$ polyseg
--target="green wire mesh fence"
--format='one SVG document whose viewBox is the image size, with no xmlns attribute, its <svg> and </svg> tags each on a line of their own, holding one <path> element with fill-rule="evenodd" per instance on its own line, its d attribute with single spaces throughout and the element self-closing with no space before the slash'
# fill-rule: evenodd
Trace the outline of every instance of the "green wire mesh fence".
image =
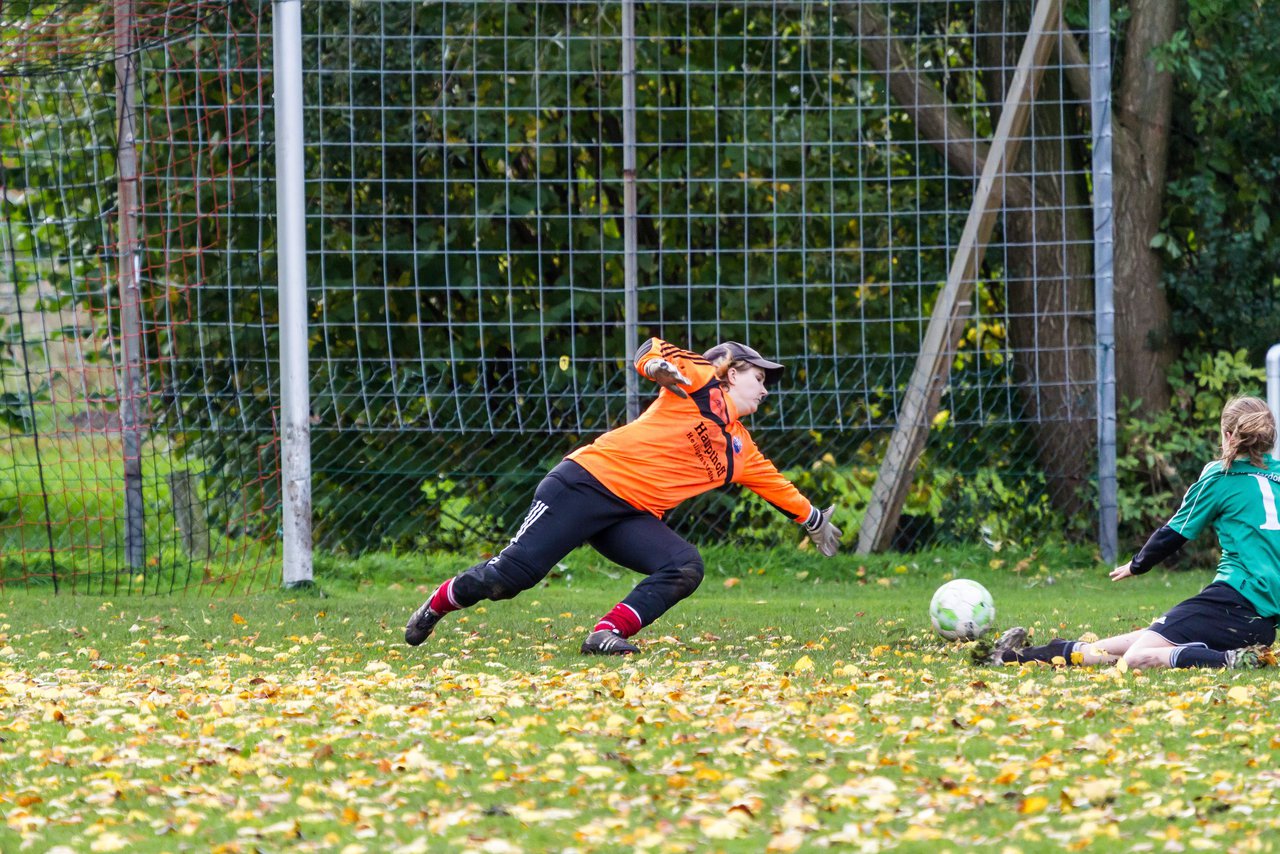
<svg viewBox="0 0 1280 854">
<path fill-rule="evenodd" d="M 567 451 L 627 419 L 626 376 L 637 340 L 653 334 L 701 351 L 726 338 L 746 342 L 788 365 L 787 377 L 749 424 L 764 451 L 812 497 L 840 501 L 854 530 L 963 225 L 1030 19 L 1030 4 L 887 0 L 815 4 L 774 2 L 548 3 L 308 0 L 302 4 L 314 521 L 317 548 L 350 553 L 390 547 L 473 551 L 501 543 L 524 513 L 535 483 Z M 0 459 L 0 527 L 7 580 L 61 577 L 83 590 L 268 584 L 279 576 L 274 167 L 269 5 L 248 0 L 5 5 L 0 14 L 4 397 L 9 450 Z M 896 539 L 898 549 L 1061 533 L 1092 537 L 1096 459 L 1088 70 L 1082 22 L 1068 16 L 1043 78 L 933 430 Z M 130 566 L 124 515 L 121 257 L 136 257 L 141 303 L 142 484 L 147 565 Z M 680 507 L 670 521 L 696 541 L 795 542 L 796 529 L 760 503 L 721 490 Z M 138 251 L 121 255 L 117 22 L 129 13 L 137 71 Z M 636 151 L 636 337 L 626 330 L 623 152 Z M 623 16 L 634 14 L 635 139 L 624 138 Z"/>
<path fill-rule="evenodd" d="M 325 283 L 314 355 L 317 532 L 324 541 L 357 550 L 408 538 L 425 546 L 460 548 L 477 528 L 499 532 L 522 514 L 535 481 L 567 450 L 625 419 L 625 377 L 634 345 L 624 327 L 622 3 L 480 4 L 313 4 L 306 53 L 314 208 L 309 217 L 316 280 Z M 787 380 L 752 424 L 767 451 L 810 492 L 842 499 L 857 513 L 971 201 L 976 175 L 1030 17 L 1001 3 L 641 3 L 635 7 L 637 212 L 639 337 L 655 334 L 700 350 L 726 338 L 746 341 L 789 365 Z M 1023 523 L 1081 524 L 1093 470 L 1092 222 L 1087 193 L 1087 99 L 1068 85 L 1068 69 L 1056 58 L 1036 99 L 1035 119 L 1005 205 L 1008 223 L 992 248 L 922 479 L 911 497 L 901 544 L 1008 537 Z M 681 509 L 672 522 L 697 537 L 773 540 L 789 536 L 765 508 L 718 493 Z M 939 135 L 924 134 L 921 103 L 947 116 Z M 893 76 L 911 76 L 909 92 Z"/>
</svg>

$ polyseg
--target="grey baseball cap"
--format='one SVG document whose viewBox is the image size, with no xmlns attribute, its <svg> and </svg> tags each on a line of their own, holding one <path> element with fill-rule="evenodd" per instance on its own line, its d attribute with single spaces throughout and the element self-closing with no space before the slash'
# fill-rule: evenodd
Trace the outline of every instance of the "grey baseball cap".
<svg viewBox="0 0 1280 854">
<path fill-rule="evenodd" d="M 766 382 L 773 384 L 779 379 L 784 369 L 783 365 L 766 359 L 756 350 L 746 345 L 733 341 L 728 341 L 719 344 L 702 354 L 708 361 L 714 364 L 727 356 L 733 361 L 744 361 L 765 371 Z"/>
</svg>

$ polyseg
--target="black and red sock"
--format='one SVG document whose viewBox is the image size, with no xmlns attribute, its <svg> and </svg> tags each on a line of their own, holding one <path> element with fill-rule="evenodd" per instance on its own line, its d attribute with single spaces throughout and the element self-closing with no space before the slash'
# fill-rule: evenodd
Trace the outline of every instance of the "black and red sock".
<svg viewBox="0 0 1280 854">
<path fill-rule="evenodd" d="M 446 614 L 459 609 L 463 607 L 457 603 L 453 597 L 452 590 L 455 579 L 451 578 L 439 586 L 431 597 L 429 607 L 438 614 Z"/>
<path fill-rule="evenodd" d="M 1071 657 L 1081 642 L 1056 638 L 1041 646 L 1029 647 L 1019 650 L 1008 650 L 1003 653 L 1003 662 L 1027 662 L 1034 661 L 1046 663 L 1053 663 L 1055 658 L 1060 658 L 1068 665 L 1073 663 Z"/>
<path fill-rule="evenodd" d="M 593 632 L 604 630 L 613 631 L 625 638 L 630 637 L 639 632 L 644 625 L 638 613 L 632 607 L 620 602 L 609 612 L 600 619 L 593 628 Z"/>
</svg>

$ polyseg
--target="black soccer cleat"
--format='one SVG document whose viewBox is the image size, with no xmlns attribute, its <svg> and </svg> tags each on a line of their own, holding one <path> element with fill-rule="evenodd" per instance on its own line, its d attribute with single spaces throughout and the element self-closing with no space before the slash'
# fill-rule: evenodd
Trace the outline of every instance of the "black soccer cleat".
<svg viewBox="0 0 1280 854">
<path fill-rule="evenodd" d="M 1000 666 L 1004 664 L 1004 653 L 1008 651 L 1018 651 L 1027 647 L 1027 630 L 1023 627 L 1014 627 L 1007 630 L 992 644 L 982 641 L 975 645 L 971 653 L 974 664 Z"/>
<path fill-rule="evenodd" d="M 430 608 L 430 598 L 411 615 L 405 629 L 405 642 L 411 646 L 417 646 L 423 643 L 431 634 L 443 615 L 436 612 Z"/>
<path fill-rule="evenodd" d="M 627 655 L 639 653 L 640 649 L 617 633 L 609 630 L 598 630 L 589 634 L 582 644 L 580 651 L 583 654 L 614 655 Z"/>
</svg>

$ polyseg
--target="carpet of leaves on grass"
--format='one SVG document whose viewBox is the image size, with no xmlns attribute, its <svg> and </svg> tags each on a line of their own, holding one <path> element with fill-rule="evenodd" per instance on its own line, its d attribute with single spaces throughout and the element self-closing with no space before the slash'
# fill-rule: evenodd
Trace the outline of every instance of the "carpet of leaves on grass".
<svg viewBox="0 0 1280 854">
<path fill-rule="evenodd" d="M 438 846 L 492 852 L 545 849 L 682 851 L 838 848 L 877 850 L 913 841 L 968 846 L 1003 840 L 1015 849 L 1108 847 L 1123 838 L 1133 851 L 1260 846 L 1279 821 L 1274 755 L 1280 744 L 1270 710 L 1280 696 L 1267 675 L 1202 672 L 1136 674 L 1117 667 L 1091 671 L 1039 667 L 976 669 L 964 663 L 964 648 L 919 638 L 865 648 L 835 633 L 804 644 L 759 636 L 744 644 L 720 644 L 715 636 L 653 638 L 642 657 L 587 661 L 563 656 L 564 640 L 554 634 L 480 635 L 459 625 L 444 633 L 435 651 L 413 655 L 383 636 L 318 631 L 263 644 L 241 618 L 244 634 L 211 643 L 154 623 L 135 624 L 125 648 L 27 653 L 17 641 L 0 648 L 0 848 L 26 850 L 254 850 L 424 851 Z M 513 667 L 504 650 L 517 645 L 547 662 Z"/>
</svg>

